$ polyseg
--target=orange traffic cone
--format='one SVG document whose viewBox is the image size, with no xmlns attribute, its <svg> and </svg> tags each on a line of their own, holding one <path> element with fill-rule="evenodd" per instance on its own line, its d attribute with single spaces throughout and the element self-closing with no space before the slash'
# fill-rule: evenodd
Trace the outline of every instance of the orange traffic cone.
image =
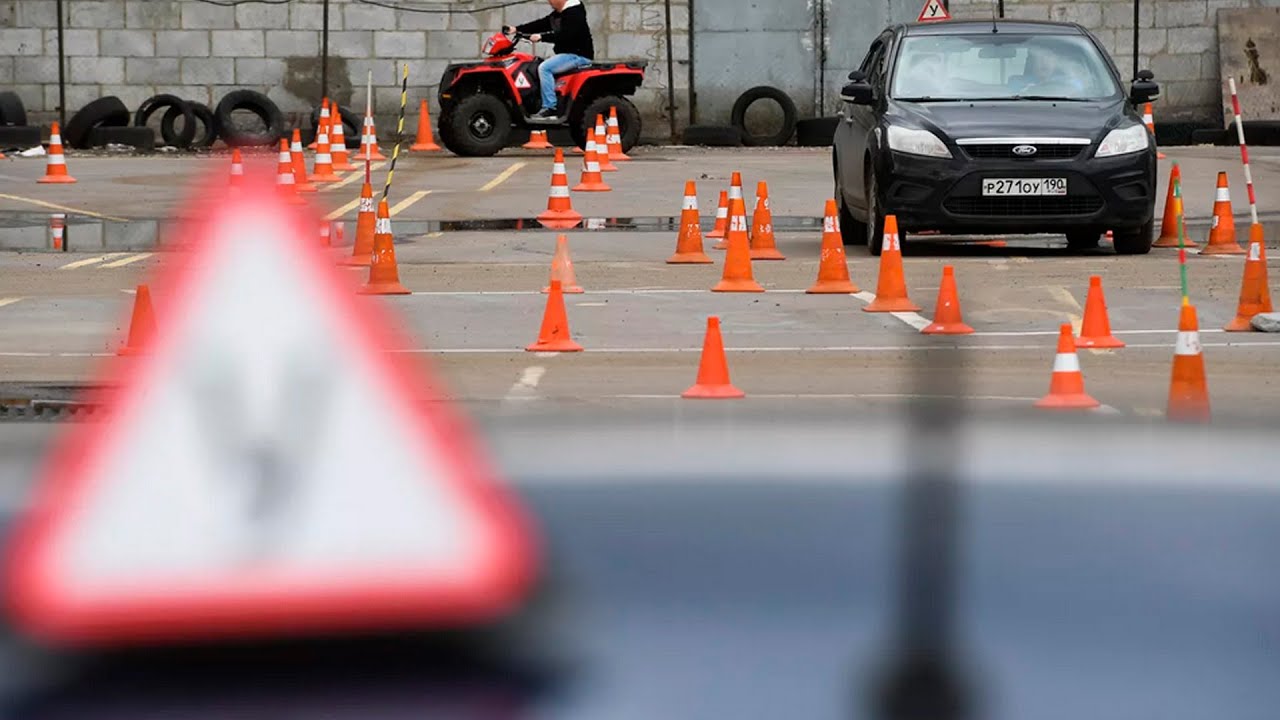
<svg viewBox="0 0 1280 720">
<path fill-rule="evenodd" d="M 1269 313 L 1273 311 L 1271 295 L 1269 289 L 1268 275 L 1263 228 L 1262 224 L 1252 224 L 1250 230 L 1249 249 L 1245 261 L 1241 289 L 1236 317 L 1224 327 L 1227 332 L 1252 331 L 1251 318 L 1260 313 Z"/>
<path fill-rule="evenodd" d="M 874 300 L 861 309 L 865 312 L 914 312 L 922 309 L 909 300 L 904 275 L 896 215 L 889 215 L 885 218 L 883 247 L 881 255 L 876 295 Z"/>
<path fill-rule="evenodd" d="M 1077 347 L 1096 349 L 1113 349 L 1125 347 L 1125 343 L 1113 336 L 1111 329 L 1100 277 L 1095 275 L 1090 277 L 1090 283 L 1079 337 L 1075 340 Z"/>
<path fill-rule="evenodd" d="M 617 114 L 617 110 L 615 106 L 611 106 L 609 117 L 607 121 L 606 140 L 606 145 L 610 161 L 628 161 L 631 159 L 623 150 L 619 124 Z"/>
<path fill-rule="evenodd" d="M 333 172 L 331 149 L 326 129 L 322 129 L 318 142 L 314 162 L 314 171 L 309 179 L 314 182 L 327 183 L 338 182 L 341 178 Z"/>
<path fill-rule="evenodd" d="M 733 399 L 745 397 L 745 393 L 731 384 L 726 356 L 721 335 L 719 318 L 711 315 L 707 320 L 707 328 L 697 376 L 695 384 L 682 394 L 682 398 L 695 399 Z"/>
<path fill-rule="evenodd" d="M 597 158 L 602 172 L 615 172 L 619 169 L 610 161 L 606 143 L 607 133 L 603 114 L 597 114 L 594 133 L 597 140 Z"/>
<path fill-rule="evenodd" d="M 776 246 L 769 200 L 767 182 L 761 181 L 758 184 L 756 205 L 753 216 L 750 238 L 750 255 L 752 260 L 785 260 L 785 256 L 778 251 Z"/>
<path fill-rule="evenodd" d="M 533 150 L 549 149 L 553 147 L 548 141 L 547 136 L 547 132 L 544 130 L 540 131 L 536 130 L 531 132 L 529 141 L 522 145 L 522 148 Z"/>
<path fill-rule="evenodd" d="M 584 292 L 583 288 L 578 285 L 572 261 L 569 252 L 567 239 L 566 235 L 558 235 L 556 249 L 551 266 L 550 281 L 560 281 L 564 293 L 571 294 L 579 294 Z M 543 288 L 542 293 L 550 293 L 550 285 Z"/>
<path fill-rule="evenodd" d="M 608 185 L 604 183 L 598 159 L 596 139 L 594 130 L 589 130 L 583 170 L 580 183 L 572 189 L 581 192 L 604 192 L 612 190 Z"/>
<path fill-rule="evenodd" d="M 420 104 L 419 121 L 416 142 L 410 146 L 410 150 L 416 152 L 437 152 L 442 149 L 434 142 L 427 100 L 421 99 Z"/>
<path fill-rule="evenodd" d="M 712 292 L 764 292 L 763 288 L 754 280 L 749 245 L 744 201 L 740 197 L 730 200 L 730 224 L 727 239 L 727 245 L 722 280 L 712 288 Z"/>
<path fill-rule="evenodd" d="M 362 131 L 361 145 L 358 160 L 363 160 L 368 159 L 376 161 L 381 161 L 387 158 L 379 151 L 377 140 L 375 123 L 371 113 L 365 116 Z"/>
<path fill-rule="evenodd" d="M 686 181 L 676 252 L 666 262 L 670 264 L 709 264 L 713 262 L 705 253 L 703 249 L 696 193 L 696 185 L 694 181 Z"/>
<path fill-rule="evenodd" d="M 537 342 L 527 347 L 526 351 L 539 352 L 576 352 L 583 351 L 583 347 L 572 340 L 563 298 L 563 288 L 560 280 L 551 280 L 546 307 Z"/>
<path fill-rule="evenodd" d="M 1043 398 L 1035 403 L 1035 407 L 1046 409 L 1090 409 L 1100 407 L 1100 402 L 1085 393 L 1084 381 L 1074 343 L 1072 328 L 1069 323 L 1061 324 L 1059 341 L 1053 369 L 1049 393 Z"/>
<path fill-rule="evenodd" d="M 573 210 L 570 195 L 567 176 L 565 169 L 563 151 L 556 147 L 547 210 L 535 218 L 545 227 L 553 229 L 569 229 L 577 226 L 582 220 L 581 214 Z"/>
<path fill-rule="evenodd" d="M 821 248 L 821 259 L 816 283 L 805 292 L 812 294 L 847 294 L 860 292 L 859 287 L 851 281 L 842 239 L 839 228 L 836 204 L 834 200 L 828 200 L 825 207 Z"/>
<path fill-rule="evenodd" d="M 244 170 L 243 163 L 239 148 L 233 148 L 232 153 L 229 183 L 230 187 L 236 188 L 244 186 Z"/>
<path fill-rule="evenodd" d="M 371 265 L 377 221 L 371 184 L 367 181 L 363 184 L 359 200 L 356 234 L 351 255 L 340 261 L 341 265 L 364 267 Z"/>
<path fill-rule="evenodd" d="M 1175 163 L 1171 169 L 1161 227 L 1161 233 L 1157 240 L 1153 243 L 1153 247 L 1178 247 L 1179 241 L 1179 210 L 1175 188 L 1180 186 L 1181 175 L 1179 166 Z"/>
<path fill-rule="evenodd" d="M 288 141 L 282 138 L 280 142 L 277 172 L 277 190 L 286 201 L 291 204 L 304 204 L 305 200 L 298 194 L 295 180 L 292 160 Z"/>
<path fill-rule="evenodd" d="M 1219 172 L 1218 176 L 1213 213 L 1213 219 L 1206 246 L 1201 249 L 1199 255 L 1242 255 L 1246 253 L 1237 241 L 1226 172 Z"/>
<path fill-rule="evenodd" d="M 721 191 L 720 193 L 714 228 L 705 236 L 709 239 L 722 239 L 726 237 L 728 225 L 728 195 L 727 191 Z"/>
<path fill-rule="evenodd" d="M 398 275 L 398 267 L 396 259 L 387 201 L 382 199 L 378 204 L 376 229 L 368 282 L 358 290 L 358 294 L 375 295 L 398 294 L 396 295 L 410 294 L 409 290 L 401 284 Z"/>
<path fill-rule="evenodd" d="M 319 137 L 322 132 L 328 132 L 331 119 L 329 99 L 326 97 L 322 99 L 322 104 L 315 128 L 315 135 L 311 143 L 307 145 L 307 149 L 313 150 L 317 149 Z"/>
<path fill-rule="evenodd" d="M 56 122 L 52 123 L 49 145 L 46 175 L 36 182 L 44 184 L 66 184 L 75 183 L 76 179 L 68 174 L 60 132 L 60 125 Z"/>
<path fill-rule="evenodd" d="M 331 240 L 331 226 L 329 222 L 321 219 L 319 227 L 320 243 L 321 248 L 328 248 L 332 247 Z"/>
<path fill-rule="evenodd" d="M 290 145 L 291 166 L 294 176 L 294 184 L 298 193 L 313 193 L 318 191 L 317 187 L 307 181 L 305 157 L 300 138 L 300 130 L 294 128 Z"/>
<path fill-rule="evenodd" d="M 339 110 L 336 117 L 331 123 L 332 130 L 330 134 L 332 163 L 335 171 L 345 172 L 356 170 L 356 166 L 350 162 L 350 154 L 346 144 L 344 124 Z"/>
<path fill-rule="evenodd" d="M 1208 422 L 1210 418 L 1210 406 L 1207 388 L 1205 362 L 1198 332 L 1198 322 L 1195 307 L 1187 302 L 1181 307 L 1178 333 L 1175 348 L 1166 416 L 1169 421 L 1190 422 Z"/>
<path fill-rule="evenodd" d="M 55 213 L 50 215 L 50 227 L 52 238 L 52 249 L 58 251 L 63 250 L 66 224 L 65 222 L 66 214 L 62 213 Z"/>
<path fill-rule="evenodd" d="M 1151 103 L 1145 103 L 1144 108 L 1144 115 L 1143 120 L 1152 138 L 1153 144 L 1155 137 L 1155 129 L 1152 111 L 1152 107 Z M 1157 159 L 1166 159 L 1167 156 L 1162 152 L 1157 151 Z"/>
<path fill-rule="evenodd" d="M 934 322 L 921 330 L 921 334 L 937 334 L 956 335 L 973 333 L 974 329 L 963 322 L 953 266 L 948 265 L 943 267 L 940 287 L 935 310 Z"/>
<path fill-rule="evenodd" d="M 125 345 L 118 350 L 117 354 L 123 356 L 139 355 L 154 335 L 156 327 L 149 288 L 145 283 L 137 286 L 127 338 Z"/>
<path fill-rule="evenodd" d="M 731 178 L 731 184 L 728 193 L 728 200 L 730 207 L 734 198 L 744 199 L 742 188 L 742 181 L 740 172 L 733 172 Z M 727 240 L 723 239 L 712 248 L 714 249 L 727 249 Z"/>
</svg>

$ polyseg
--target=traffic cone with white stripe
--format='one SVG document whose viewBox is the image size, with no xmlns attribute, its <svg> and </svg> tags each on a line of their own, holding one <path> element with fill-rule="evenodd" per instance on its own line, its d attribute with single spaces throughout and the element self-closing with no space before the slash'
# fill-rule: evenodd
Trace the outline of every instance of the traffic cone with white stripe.
<svg viewBox="0 0 1280 720">
<path fill-rule="evenodd" d="M 722 280 L 712 288 L 712 292 L 764 292 L 763 288 L 754 279 L 750 251 L 745 207 L 742 197 L 730 199 L 730 225 L 726 240 L 728 245 L 725 256 Z"/>
<path fill-rule="evenodd" d="M 288 141 L 282 138 L 280 141 L 277 174 L 277 190 L 283 199 L 290 204 L 305 204 L 305 200 L 298 194 L 295 180 L 292 160 Z"/>
<path fill-rule="evenodd" d="M 607 121 L 607 131 L 606 144 L 610 161 L 628 161 L 631 159 L 623 150 L 619 124 L 617 114 L 617 108 L 611 105 L 609 117 Z"/>
<path fill-rule="evenodd" d="M 1163 227 L 1161 236 L 1151 247 L 1193 249 L 1199 246 L 1186 235 L 1185 231 L 1184 204 L 1179 174 L 1173 191 L 1172 204 L 1174 220 L 1173 225 L 1173 234 L 1170 238 L 1165 235 Z M 1178 239 L 1181 234 L 1181 241 Z"/>
<path fill-rule="evenodd" d="M 666 262 L 670 264 L 709 264 L 713 262 L 704 252 L 703 247 L 696 193 L 696 185 L 694 181 L 686 181 L 676 251 Z"/>
<path fill-rule="evenodd" d="M 1205 363 L 1199 336 L 1197 313 L 1194 306 L 1184 302 L 1181 308 L 1178 333 L 1175 348 L 1166 416 L 1167 420 L 1182 422 L 1208 422 L 1210 418 L 1210 405 L 1208 396 Z"/>
<path fill-rule="evenodd" d="M 594 132 L 597 142 L 597 158 L 602 172 L 615 172 L 619 169 L 611 163 L 607 148 L 607 132 L 603 114 L 598 114 L 596 118 L 596 123 Z"/>
<path fill-rule="evenodd" d="M 234 188 L 244 187 L 244 170 L 243 163 L 239 148 L 233 148 L 232 152 L 229 182 L 229 187 Z"/>
<path fill-rule="evenodd" d="M 883 246 L 880 261 L 876 294 L 874 300 L 861 309 L 865 312 L 915 312 L 921 310 L 919 306 L 910 301 L 905 280 L 896 215 L 887 215 L 884 224 Z"/>
<path fill-rule="evenodd" d="M 318 191 L 317 187 L 307 181 L 306 164 L 304 152 L 300 138 L 300 130 L 294 128 L 290 145 L 291 163 L 294 175 L 294 184 L 299 193 L 313 193 Z"/>
<path fill-rule="evenodd" d="M 314 182 L 325 183 L 331 183 L 340 181 L 340 177 L 334 173 L 332 163 L 331 148 L 326 128 L 323 130 L 317 141 L 317 148 L 314 161 L 314 170 L 309 179 Z"/>
<path fill-rule="evenodd" d="M 577 283 L 576 276 L 569 252 L 567 237 L 560 234 L 557 239 L 556 251 L 553 257 L 550 274 L 550 281 L 561 281 L 563 293 L 574 294 L 580 294 L 584 292 L 583 288 Z M 542 289 L 542 293 L 550 293 L 550 285 Z"/>
<path fill-rule="evenodd" d="M 356 170 L 356 166 L 350 162 L 350 154 L 346 144 L 344 124 L 339 110 L 337 118 L 331 122 L 332 131 L 330 133 L 332 165 L 335 171 L 346 172 Z"/>
<path fill-rule="evenodd" d="M 569 229 L 577 226 L 582 221 L 582 215 L 572 208 L 567 176 L 564 161 L 563 150 L 556 148 L 547 207 L 545 211 L 536 218 L 543 226 L 552 229 Z"/>
<path fill-rule="evenodd" d="M 1068 322 L 1060 326 L 1060 336 L 1054 363 L 1049 393 L 1040 400 L 1035 403 L 1035 407 L 1045 409 L 1091 409 L 1100 407 L 1101 403 L 1087 394 L 1084 387 L 1084 381 L 1074 343 L 1072 327 Z"/>
<path fill-rule="evenodd" d="M 319 136 L 323 132 L 328 132 L 331 118 L 330 111 L 330 100 L 326 97 L 322 99 L 322 105 L 315 129 L 315 135 L 311 143 L 307 144 L 307 149 L 313 150 L 317 149 Z"/>
<path fill-rule="evenodd" d="M 420 104 L 419 120 L 416 142 L 409 147 L 410 151 L 417 152 L 438 152 L 442 149 L 434 142 L 428 105 L 426 99 L 421 99 Z"/>
<path fill-rule="evenodd" d="M 756 206 L 753 215 L 750 239 L 750 255 L 752 260 L 785 260 L 785 256 L 776 247 L 767 183 L 760 180 L 757 190 Z"/>
<path fill-rule="evenodd" d="M 850 294 L 860 292 L 859 287 L 851 281 L 842 239 L 840 234 L 837 208 L 834 200 L 827 200 L 824 214 L 820 264 L 816 283 L 805 292 L 811 294 Z"/>
<path fill-rule="evenodd" d="M 1181 175 L 1179 165 L 1175 162 L 1171 167 L 1162 220 L 1160 235 L 1152 247 L 1177 247 L 1179 231 L 1175 190 L 1180 184 Z"/>
<path fill-rule="evenodd" d="M 544 130 L 535 130 L 530 132 L 530 137 L 529 141 L 522 145 L 522 148 L 533 150 L 549 149 L 553 147 L 549 142 L 547 138 L 547 132 Z"/>
<path fill-rule="evenodd" d="M 740 172 L 733 172 L 731 178 L 731 184 L 728 193 L 728 201 L 729 207 L 732 207 L 732 203 L 735 198 L 743 200 L 745 205 L 745 201 L 743 193 L 741 176 Z M 727 249 L 727 233 L 724 239 L 712 249 Z"/>
<path fill-rule="evenodd" d="M 682 397 L 688 399 L 733 399 L 745 397 L 745 393 L 731 384 L 725 351 L 721 334 L 719 317 L 711 316 L 707 320 L 707 328 L 697 376 L 695 384 L 683 393 Z"/>
<path fill-rule="evenodd" d="M 63 251 L 66 222 L 66 213 L 55 213 L 50 215 L 50 227 L 52 238 L 52 249 L 56 251 Z"/>
<path fill-rule="evenodd" d="M 606 192 L 612 189 L 604 183 L 598 160 L 597 142 L 594 130 L 589 130 L 581 181 L 573 190 L 580 192 Z"/>
<path fill-rule="evenodd" d="M 380 200 L 378 207 L 373 249 L 368 282 L 358 290 L 358 294 L 373 295 L 399 295 L 410 294 L 409 290 L 401 284 L 398 275 L 398 268 L 394 247 L 394 240 L 391 229 L 388 205 L 386 200 Z"/>
<path fill-rule="evenodd" d="M 722 239 L 726 237 L 728 225 L 728 191 L 721 191 L 719 198 L 714 227 L 706 236 L 709 239 Z"/>
<path fill-rule="evenodd" d="M 1231 332 L 1252 331 L 1251 319 L 1259 313 L 1269 313 L 1273 311 L 1271 295 L 1269 289 L 1268 275 L 1263 226 L 1259 224 L 1252 224 L 1250 230 L 1249 249 L 1245 260 L 1241 290 L 1236 317 L 1225 326 L 1225 330 Z"/>
<path fill-rule="evenodd" d="M 1077 346 L 1092 349 L 1115 349 L 1125 347 L 1125 343 L 1113 336 L 1110 324 L 1101 282 L 1101 276 L 1090 276 L 1090 283 L 1082 323 L 1080 335 L 1076 341 Z"/>
<path fill-rule="evenodd" d="M 377 220 L 371 184 L 366 181 L 362 186 L 358 208 L 356 234 L 351 255 L 340 261 L 341 265 L 362 267 L 371 266 Z"/>
<path fill-rule="evenodd" d="M 1207 243 L 1200 251 L 1199 255 L 1242 255 L 1247 252 L 1238 244 L 1232 210 L 1227 175 L 1224 171 L 1218 173 L 1212 224 L 1209 233 Z"/>
<path fill-rule="evenodd" d="M 52 123 L 49 145 L 46 175 L 36 182 L 43 184 L 68 184 L 77 182 L 75 178 L 69 175 L 65 159 L 60 132 L 60 125 L 56 122 Z"/>
<path fill-rule="evenodd" d="M 1144 106 L 1144 113 L 1143 120 L 1152 138 L 1153 144 L 1155 141 L 1155 129 L 1152 111 L 1152 104 L 1148 102 Z M 1157 159 L 1166 159 L 1166 155 L 1162 152 L 1157 151 Z"/>
<path fill-rule="evenodd" d="M 358 160 L 368 159 L 376 161 L 381 161 L 387 159 L 379 150 L 377 141 L 376 130 L 372 113 L 365 115 L 363 123 L 361 145 Z"/>
</svg>

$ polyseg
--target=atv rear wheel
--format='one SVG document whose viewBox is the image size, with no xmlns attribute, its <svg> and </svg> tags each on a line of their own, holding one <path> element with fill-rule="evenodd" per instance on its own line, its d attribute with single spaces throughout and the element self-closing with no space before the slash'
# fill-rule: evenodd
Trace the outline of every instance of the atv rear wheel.
<svg viewBox="0 0 1280 720">
<path fill-rule="evenodd" d="M 460 99 L 453 108 L 441 118 L 441 139 L 451 151 L 460 156 L 492 156 L 506 147 L 512 129 L 510 111 L 502 100 L 494 96 L 480 93 Z"/>
<path fill-rule="evenodd" d="M 623 152 L 627 152 L 638 143 L 641 130 L 641 117 L 635 106 L 625 98 L 613 95 L 604 95 L 593 100 L 571 114 L 569 131 L 574 142 L 579 148 L 585 148 L 587 131 L 594 128 L 596 114 L 603 115 L 607 123 L 610 113 L 610 107 L 616 107 Z"/>
</svg>

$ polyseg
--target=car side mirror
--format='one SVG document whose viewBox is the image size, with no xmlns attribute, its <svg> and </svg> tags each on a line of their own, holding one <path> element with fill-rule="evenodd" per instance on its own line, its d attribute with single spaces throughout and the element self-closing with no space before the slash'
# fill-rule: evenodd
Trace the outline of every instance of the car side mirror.
<svg viewBox="0 0 1280 720">
<path fill-rule="evenodd" d="M 1138 73 L 1130 88 L 1130 101 L 1135 105 L 1145 104 L 1158 98 L 1160 94 L 1159 84 L 1154 81 L 1154 74 L 1148 70 L 1143 70 Z"/>
<path fill-rule="evenodd" d="M 856 105 L 871 105 L 874 101 L 874 93 L 871 85 L 864 80 L 859 80 L 846 84 L 841 91 L 841 99 L 846 102 Z"/>
</svg>

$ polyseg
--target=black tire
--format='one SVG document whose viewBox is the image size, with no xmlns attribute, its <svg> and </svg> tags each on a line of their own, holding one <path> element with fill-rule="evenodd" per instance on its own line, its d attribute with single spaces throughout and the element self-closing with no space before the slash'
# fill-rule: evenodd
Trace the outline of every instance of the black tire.
<svg viewBox="0 0 1280 720">
<path fill-rule="evenodd" d="M 152 97 L 142 103 L 137 110 L 134 117 L 134 127 L 146 127 L 152 115 L 162 109 L 166 109 L 184 117 L 184 125 L 182 133 L 173 133 L 174 124 L 171 120 L 168 125 L 170 132 L 167 136 L 164 131 L 164 123 L 162 117 L 161 130 L 161 135 L 166 144 L 183 149 L 189 148 L 196 134 L 196 118 L 188 102 L 174 95 L 168 94 L 161 94 Z"/>
<path fill-rule="evenodd" d="M 192 148 L 203 149 L 211 147 L 217 141 L 216 124 L 212 109 L 204 103 L 190 102 L 191 108 L 197 119 L 202 125 L 203 129 L 192 143 Z"/>
<path fill-rule="evenodd" d="M 61 130 L 61 138 L 65 146 L 76 148 L 86 148 L 89 131 L 96 127 L 124 127 L 129 125 L 131 118 L 128 109 L 117 96 L 107 96 L 90 102 L 73 115 Z"/>
<path fill-rule="evenodd" d="M 288 131 L 281 112 L 276 104 L 263 94 L 255 91 L 242 89 L 233 91 L 224 96 L 214 110 L 215 134 L 230 146 L 235 147 L 271 145 L 279 142 Z M 248 110 L 258 116 L 266 127 L 266 131 L 254 133 L 246 132 L 235 127 L 232 121 L 232 113 L 237 110 Z"/>
<path fill-rule="evenodd" d="M 881 209 L 878 187 L 878 181 L 872 168 L 868 167 L 866 171 L 866 196 L 868 221 L 862 225 L 866 232 L 866 237 L 868 250 L 871 256 L 880 256 L 883 248 L 885 216 Z M 898 236 L 900 248 L 905 248 L 906 233 L 899 228 Z"/>
<path fill-rule="evenodd" d="M 212 112 L 205 104 L 188 102 L 189 107 L 199 129 L 192 131 L 193 139 L 185 144 L 180 143 L 182 137 L 187 134 L 185 130 L 179 134 L 176 129 L 176 122 L 179 116 L 183 115 L 181 108 L 176 106 L 169 107 L 161 121 L 160 136 L 166 145 L 183 148 L 206 148 L 212 145 L 216 138 L 213 134 L 213 128 L 214 122 Z"/>
<path fill-rule="evenodd" d="M 512 129 L 510 111 L 504 101 L 492 95 L 477 93 L 461 99 L 447 115 L 449 130 L 440 134 L 450 151 L 460 156 L 477 157 L 492 156 L 505 148 Z"/>
<path fill-rule="evenodd" d="M 1102 232 L 1098 230 L 1090 228 L 1074 230 L 1066 232 L 1066 237 L 1068 248 L 1074 250 L 1083 250 L 1096 249 L 1099 245 Z"/>
<path fill-rule="evenodd" d="M 23 127 L 27 126 L 27 118 L 24 105 L 18 95 L 12 92 L 0 92 L 0 126 L 6 126 Z"/>
<path fill-rule="evenodd" d="M 731 114 L 731 124 L 741 131 L 744 144 L 751 146 L 779 146 L 787 144 L 796 130 L 796 121 L 797 111 L 794 103 L 787 94 L 777 88 L 766 86 L 759 86 L 750 89 L 741 95 L 734 104 Z M 780 105 L 783 115 L 783 125 L 776 133 L 765 135 L 752 135 L 745 126 L 745 118 L 749 107 L 759 100 L 772 100 Z"/>
<path fill-rule="evenodd" d="M 87 143 L 90 147 L 103 147 L 109 144 L 127 145 L 143 152 L 153 152 L 155 148 L 155 132 L 147 127 L 123 127 L 101 126 L 92 129 L 89 133 Z"/>
<path fill-rule="evenodd" d="M 1113 230 L 1113 247 L 1118 255 L 1142 255 L 1150 252 L 1154 239 L 1155 222 L 1153 218 L 1139 228 L 1123 230 L 1119 229 Z"/>
<path fill-rule="evenodd" d="M 342 119 L 345 143 L 349 150 L 359 148 L 363 126 L 363 118 L 350 109 L 339 107 L 339 115 Z M 310 118 L 312 129 L 317 128 L 321 109 L 315 107 L 312 111 Z"/>
<path fill-rule="evenodd" d="M 797 121 L 795 134 L 798 146 L 809 147 L 833 146 L 834 135 L 840 121 L 840 117 L 824 117 Z"/>
<path fill-rule="evenodd" d="M 620 136 L 623 153 L 627 152 L 638 143 L 641 132 L 642 122 L 638 109 L 628 100 L 617 95 L 605 95 L 596 98 L 584 105 L 580 111 L 571 113 L 571 117 L 569 130 L 575 144 L 580 148 L 585 148 L 587 131 L 594 128 L 596 115 L 603 115 L 607 123 L 611 107 L 617 109 Z"/>
<path fill-rule="evenodd" d="M 1214 128 L 1193 130 L 1191 136 L 1191 145 L 1222 145 L 1226 144 L 1227 133 L 1223 130 Z"/>
<path fill-rule="evenodd" d="M 833 172 L 835 176 L 835 197 L 838 209 L 839 227 L 844 246 L 852 246 L 865 245 L 867 241 L 867 232 L 865 223 L 857 220 L 847 208 L 843 190 L 839 178 L 839 162 L 838 157 L 833 150 Z"/>
<path fill-rule="evenodd" d="M 32 126 L 6 126 L 0 125 L 0 151 L 24 150 L 42 145 L 42 131 L 40 127 Z"/>
<path fill-rule="evenodd" d="M 691 125 L 685 128 L 681 144 L 692 146 L 723 147 L 737 147 L 743 145 L 741 132 L 738 128 L 730 126 Z"/>
</svg>

